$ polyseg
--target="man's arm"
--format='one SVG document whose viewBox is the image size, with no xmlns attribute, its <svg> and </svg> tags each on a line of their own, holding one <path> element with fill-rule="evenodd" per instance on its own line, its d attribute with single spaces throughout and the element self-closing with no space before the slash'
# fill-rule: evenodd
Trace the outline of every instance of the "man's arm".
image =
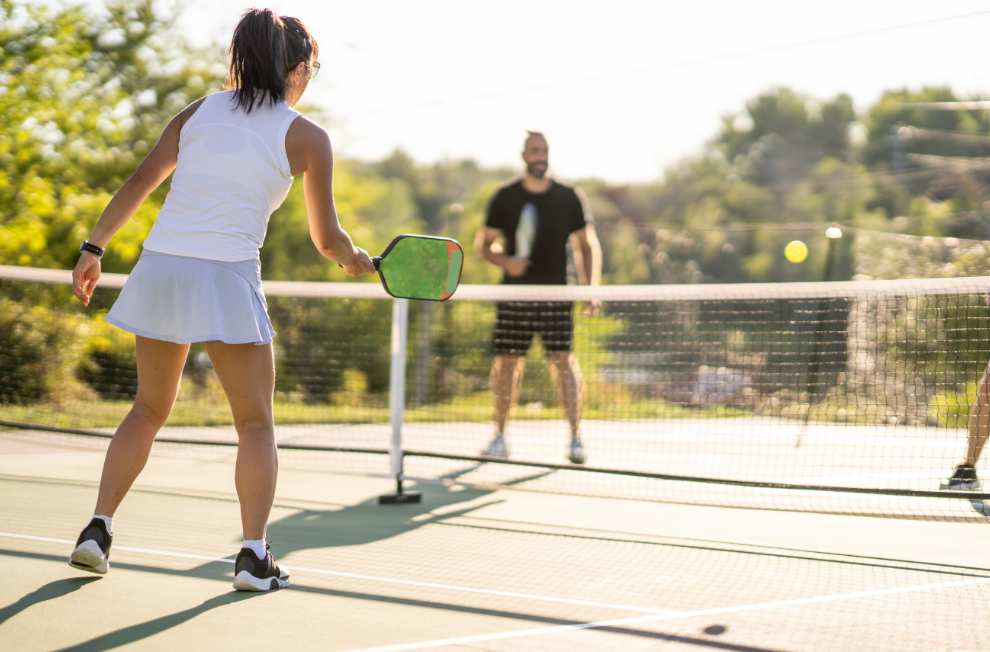
<svg viewBox="0 0 990 652">
<path fill-rule="evenodd" d="M 480 234 L 478 245 L 479 251 L 485 260 L 505 270 L 510 277 L 518 277 L 523 276 L 530 265 L 531 261 L 502 253 L 493 250 L 494 241 L 503 236 L 501 230 L 484 226 Z"/>
<path fill-rule="evenodd" d="M 593 223 L 589 222 L 585 227 L 571 234 L 571 240 L 574 247 L 574 259 L 579 285 L 599 285 L 601 277 L 602 254 L 600 244 Z"/>
</svg>

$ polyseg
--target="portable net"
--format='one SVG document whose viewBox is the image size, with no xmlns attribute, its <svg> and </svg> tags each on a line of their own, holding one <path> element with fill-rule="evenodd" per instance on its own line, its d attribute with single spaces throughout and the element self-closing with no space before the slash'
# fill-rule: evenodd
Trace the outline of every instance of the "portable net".
<svg viewBox="0 0 990 652">
<path fill-rule="evenodd" d="M 990 494 L 939 489 L 967 451 L 967 423 L 979 380 L 990 359 L 990 277 L 821 283 L 595 287 L 462 286 L 453 300 L 443 303 L 412 302 L 409 308 L 403 439 L 405 477 L 419 480 L 685 503 L 954 520 L 988 520 Z M 388 400 L 392 300 L 373 284 L 265 283 L 276 331 L 276 426 L 283 465 L 387 476 L 391 435 Z M 89 310 L 72 300 L 64 272 L 1 268 L 0 279 L 0 421 L 10 437 L 87 439 L 81 435 L 107 435 L 128 410 L 136 387 L 133 338 L 102 321 L 125 278 L 106 274 Z M 574 302 L 573 352 L 583 378 L 583 412 L 579 430 L 588 454 L 583 468 L 567 462 L 570 430 L 539 338 L 528 351 L 519 397 L 505 432 L 511 455 L 505 462 L 480 458 L 495 430 L 489 380 L 493 359 L 492 339 L 498 300 L 525 306 L 538 302 Z M 201 344 L 192 346 L 176 406 L 159 438 L 161 453 L 229 457 L 236 439 L 228 407 Z M 600 316 L 584 316 L 582 301 L 602 301 Z"/>
</svg>

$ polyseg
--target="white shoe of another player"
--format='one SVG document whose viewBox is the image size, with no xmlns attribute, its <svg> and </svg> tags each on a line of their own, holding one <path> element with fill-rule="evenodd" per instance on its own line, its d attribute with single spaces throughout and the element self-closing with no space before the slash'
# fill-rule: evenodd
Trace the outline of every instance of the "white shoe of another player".
<svg viewBox="0 0 990 652">
<path fill-rule="evenodd" d="M 570 462 L 576 465 L 581 465 L 585 463 L 586 459 L 585 451 L 581 440 L 575 436 L 571 440 L 568 458 Z"/>
<path fill-rule="evenodd" d="M 497 459 L 507 459 L 509 455 L 509 450 L 503 434 L 498 434 L 486 448 L 482 451 L 481 456 Z"/>
</svg>

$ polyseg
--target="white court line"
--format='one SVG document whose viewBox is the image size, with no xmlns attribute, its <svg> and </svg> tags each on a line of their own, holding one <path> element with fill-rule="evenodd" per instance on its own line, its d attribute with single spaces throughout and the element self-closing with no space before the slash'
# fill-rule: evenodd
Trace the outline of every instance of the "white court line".
<svg viewBox="0 0 990 652">
<path fill-rule="evenodd" d="M 556 598 L 527 594 L 414 581 L 363 575 L 350 573 L 283 565 L 286 570 L 381 582 L 413 586 L 509 597 L 532 600 L 650 613 L 656 615 L 677 614 L 681 612 L 669 610 L 562 598 Z M 122 546 L 115 546 L 114 550 L 171 557 L 184 558 L 233 564 L 235 560 L 231 559 Z M 0 537 L 73 545 L 75 541 L 0 532 Z"/>
<path fill-rule="evenodd" d="M 660 615 L 642 616 L 587 623 L 520 630 L 490 634 L 468 636 L 411 643 L 353 649 L 346 652 L 397 652 L 449 645 L 465 644 L 478 642 L 566 632 L 585 629 L 599 628 L 676 619 L 698 616 L 713 615 L 825 602 L 910 592 L 990 583 L 990 578 L 982 579 L 860 592 L 730 607 L 708 609 Z"/>
</svg>

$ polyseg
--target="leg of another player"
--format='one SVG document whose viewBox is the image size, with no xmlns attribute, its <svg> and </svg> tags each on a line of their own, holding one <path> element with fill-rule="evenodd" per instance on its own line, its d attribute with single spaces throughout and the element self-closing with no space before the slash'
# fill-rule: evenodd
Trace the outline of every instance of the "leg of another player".
<svg viewBox="0 0 990 652">
<path fill-rule="evenodd" d="M 146 464 L 156 435 L 168 417 L 176 398 L 189 346 L 136 336 L 136 353 L 138 384 L 135 403 L 116 431 L 108 449 L 102 475 L 95 513 L 112 518 L 127 492 Z"/>
<path fill-rule="evenodd" d="M 940 489 L 977 491 L 983 486 L 977 476 L 975 467 L 977 462 L 990 434 L 990 385 L 988 379 L 990 372 L 990 366 L 988 371 L 984 373 L 978 388 L 976 400 L 971 409 L 969 420 L 969 434 L 966 461 L 958 466 L 948 481 L 940 485 Z"/>
<path fill-rule="evenodd" d="M 570 425 L 572 436 L 577 436 L 580 422 L 583 404 L 582 377 L 579 365 L 576 356 L 569 352 L 553 352 L 548 355 L 551 363 L 550 369 L 555 381 L 558 398 L 564 409 L 566 417 Z"/>
<path fill-rule="evenodd" d="M 988 381 L 988 373 L 984 373 L 978 389 L 977 399 L 971 411 L 969 419 L 969 439 L 966 463 L 971 466 L 975 466 L 990 434 L 990 381 Z"/>
<path fill-rule="evenodd" d="M 516 402 L 518 395 L 525 363 L 525 359 L 522 355 L 506 354 L 496 354 L 490 379 L 490 388 L 494 398 L 495 410 L 496 436 L 482 454 L 487 457 L 502 458 L 508 457 L 508 448 L 504 438 L 504 434 L 512 405 Z"/>
<path fill-rule="evenodd" d="M 579 364 L 575 355 L 570 352 L 550 352 L 549 356 L 551 373 L 554 377 L 559 401 L 564 408 L 566 417 L 570 425 L 572 437 L 569 458 L 574 464 L 583 464 L 585 460 L 584 450 L 579 437 L 579 428 L 583 406 L 583 380 Z"/>
<path fill-rule="evenodd" d="M 230 404 L 239 441 L 235 471 L 235 485 L 240 503 L 244 541 L 263 541 L 276 487 L 278 464 L 273 421 L 273 400 L 275 373 L 272 345 L 209 343 L 205 347 Z"/>
<path fill-rule="evenodd" d="M 500 354 L 495 356 L 491 378 L 491 390 L 494 396 L 496 426 L 499 433 L 504 433 L 511 408 L 517 401 L 526 359 L 519 355 Z"/>
</svg>

